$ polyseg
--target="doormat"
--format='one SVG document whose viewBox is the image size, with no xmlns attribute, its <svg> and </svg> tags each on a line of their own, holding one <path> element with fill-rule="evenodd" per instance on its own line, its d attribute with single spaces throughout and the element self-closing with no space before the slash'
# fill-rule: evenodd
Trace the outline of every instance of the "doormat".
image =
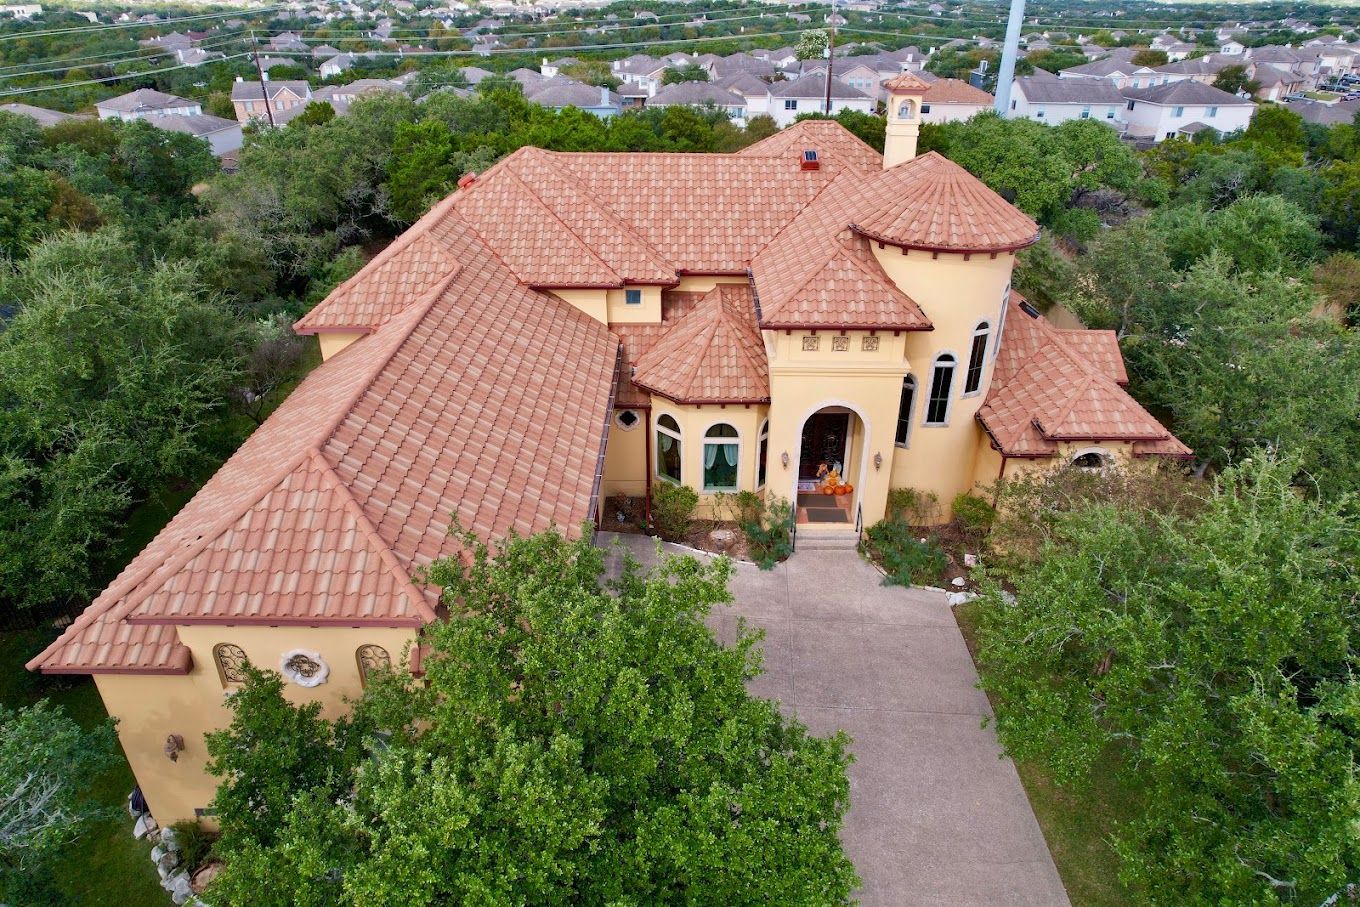
<svg viewBox="0 0 1360 907">
<path fill-rule="evenodd" d="M 799 493 L 797 501 L 797 505 L 801 507 L 836 507 L 836 496 L 817 493 Z"/>
<path fill-rule="evenodd" d="M 808 507 L 806 511 L 809 522 L 834 523 L 849 523 L 848 513 L 838 507 Z"/>
<path fill-rule="evenodd" d="M 797 487 L 799 492 L 809 492 L 814 491 L 821 483 L 817 480 L 803 480 L 799 479 Z"/>
</svg>

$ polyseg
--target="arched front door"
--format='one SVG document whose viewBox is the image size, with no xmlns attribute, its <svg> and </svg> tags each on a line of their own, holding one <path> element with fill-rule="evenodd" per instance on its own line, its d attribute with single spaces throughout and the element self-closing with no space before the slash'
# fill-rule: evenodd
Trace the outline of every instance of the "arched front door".
<svg viewBox="0 0 1360 907">
<path fill-rule="evenodd" d="M 799 523 L 843 524 L 854 525 L 854 504 L 858 497 L 858 484 L 864 441 L 863 422 L 855 412 L 844 406 L 829 405 L 818 409 L 806 418 L 801 429 L 797 481 L 797 519 Z"/>
</svg>

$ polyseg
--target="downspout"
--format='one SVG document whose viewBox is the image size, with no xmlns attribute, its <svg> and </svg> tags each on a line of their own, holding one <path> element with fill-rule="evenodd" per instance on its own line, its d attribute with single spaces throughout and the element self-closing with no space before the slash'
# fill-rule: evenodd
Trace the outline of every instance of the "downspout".
<svg viewBox="0 0 1360 907">
<path fill-rule="evenodd" d="M 623 348 L 621 343 L 617 346 L 614 380 L 611 384 L 603 422 L 601 440 L 591 495 L 588 519 L 597 531 L 601 527 L 602 509 L 600 505 L 600 497 L 608 440 L 623 358 Z"/>
<path fill-rule="evenodd" d="M 644 465 L 645 483 L 644 506 L 644 525 L 646 529 L 651 530 L 651 524 L 652 478 L 653 474 L 652 463 L 652 436 L 654 429 L 651 423 L 652 412 L 649 407 L 648 412 L 645 441 L 645 457 L 646 461 Z"/>
</svg>

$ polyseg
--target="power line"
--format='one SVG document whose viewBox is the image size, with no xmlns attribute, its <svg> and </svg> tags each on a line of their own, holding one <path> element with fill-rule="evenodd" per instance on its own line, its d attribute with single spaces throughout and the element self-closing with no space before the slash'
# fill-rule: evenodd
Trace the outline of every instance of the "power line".
<svg viewBox="0 0 1360 907">
<path fill-rule="evenodd" d="M 67 71 L 88 66 L 114 66 L 121 63 L 152 59 L 174 53 L 174 51 L 161 49 L 129 54 L 125 52 L 99 55 L 87 59 L 115 57 L 96 63 L 78 63 L 74 61 L 50 61 L 59 64 L 51 68 L 43 69 L 23 69 L 19 67 L 4 67 L 19 70 L 14 72 L 0 72 L 0 81 L 28 76 Z M 194 49 L 203 51 L 239 42 L 240 38 L 233 37 L 203 44 Z"/>
<path fill-rule="evenodd" d="M 8 90 L 0 92 L 0 97 L 8 97 L 105 83 L 133 78 L 138 78 L 146 76 L 188 68 L 194 68 L 196 64 L 179 64 L 174 66 L 137 72 L 66 83 L 55 83 L 50 85 Z M 237 59 L 250 56 L 249 52 L 226 56 L 224 60 Z"/>
<path fill-rule="evenodd" d="M 240 11 L 197 15 L 158 20 L 154 23 L 138 22 L 118 23 L 82 26 L 42 31 L 22 31 L 0 36 L 0 41 L 6 41 L 27 38 L 127 28 L 148 28 L 170 23 L 208 19 L 255 16 L 260 14 L 287 10 L 283 5 L 244 12 Z"/>
</svg>

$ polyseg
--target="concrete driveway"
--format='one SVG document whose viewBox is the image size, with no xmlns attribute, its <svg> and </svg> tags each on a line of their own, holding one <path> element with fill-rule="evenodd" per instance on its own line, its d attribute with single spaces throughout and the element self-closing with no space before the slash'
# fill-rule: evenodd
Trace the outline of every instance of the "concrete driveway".
<svg viewBox="0 0 1360 907">
<path fill-rule="evenodd" d="M 942 593 L 881 586 L 881 575 L 852 551 L 801 551 L 771 572 L 738 563 L 731 584 L 735 604 L 718 610 L 709 621 L 720 640 L 733 640 L 738 616 L 765 629 L 765 674 L 751 682 L 752 693 L 779 700 L 785 710 L 821 735 L 843 728 L 852 738 L 851 807 L 841 836 L 863 882 L 858 897 L 863 905 L 1064 905 L 1069 901 L 1011 760 L 1002 757 L 993 731 L 980 725 L 990 710 L 957 625 Z M 657 560 L 653 540 L 641 536 L 600 533 L 597 542 L 606 549 L 611 570 L 617 570 L 621 555 L 615 543 L 646 565 Z"/>
</svg>

